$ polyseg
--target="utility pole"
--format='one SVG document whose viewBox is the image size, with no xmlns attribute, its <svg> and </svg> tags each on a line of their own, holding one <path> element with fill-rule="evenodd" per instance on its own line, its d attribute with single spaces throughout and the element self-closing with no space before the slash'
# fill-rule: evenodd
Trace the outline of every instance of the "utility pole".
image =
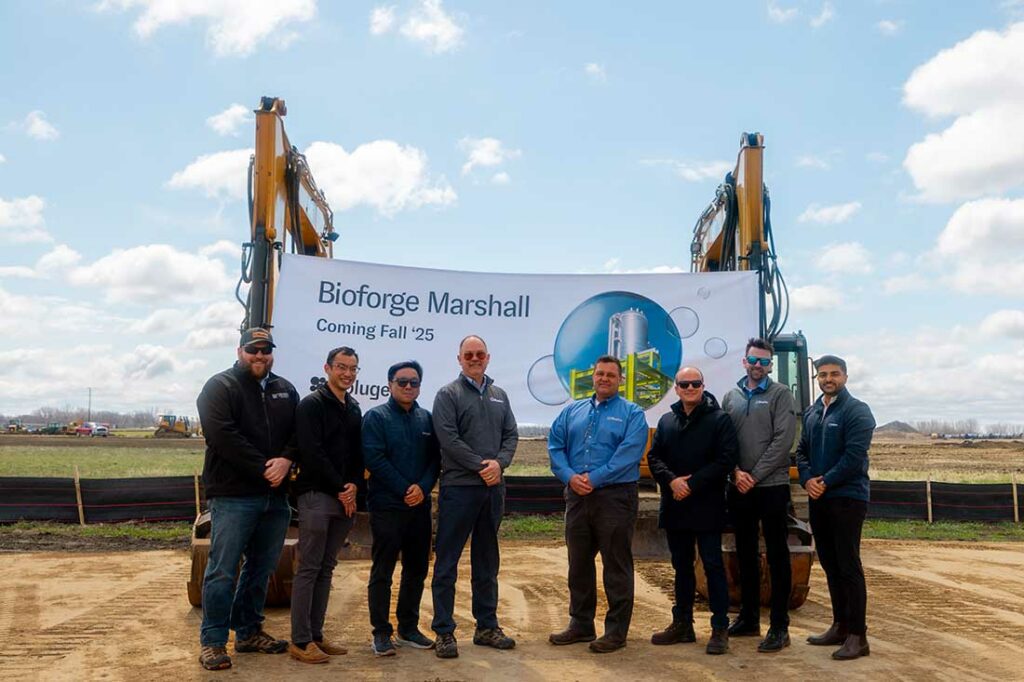
<svg viewBox="0 0 1024 682">
<path fill-rule="evenodd" d="M 88 406 L 87 421 L 91 421 L 91 406 L 92 388 L 88 386 Z"/>
</svg>

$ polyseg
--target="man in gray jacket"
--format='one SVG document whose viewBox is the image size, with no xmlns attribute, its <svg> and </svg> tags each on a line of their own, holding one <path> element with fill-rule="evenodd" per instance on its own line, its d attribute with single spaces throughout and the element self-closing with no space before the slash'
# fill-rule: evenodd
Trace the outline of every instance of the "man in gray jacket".
<svg viewBox="0 0 1024 682">
<path fill-rule="evenodd" d="M 732 419 L 739 438 L 739 463 L 733 474 L 733 484 L 728 493 L 730 516 L 734 528 L 740 573 L 741 599 L 740 614 L 729 627 L 730 636 L 760 636 L 760 596 L 759 523 L 764 537 L 771 582 L 770 627 L 757 651 L 767 653 L 780 651 L 790 644 L 788 606 L 791 583 L 791 567 L 788 547 L 789 457 L 796 433 L 796 420 L 794 400 L 788 387 L 772 381 L 768 375 L 772 368 L 773 346 L 759 337 L 748 340 L 743 365 L 747 373 L 724 398 L 722 406 Z"/>
<path fill-rule="evenodd" d="M 440 658 L 458 657 L 453 614 L 458 562 L 471 535 L 472 610 L 476 623 L 473 644 L 503 649 L 514 649 L 515 641 L 501 630 L 497 620 L 499 552 L 497 535 L 504 509 L 504 491 L 503 472 L 510 464 L 517 446 L 518 436 L 516 422 L 506 394 L 485 373 L 490 357 L 485 343 L 479 336 L 468 336 L 460 343 L 458 360 L 462 370 L 459 377 L 436 392 L 432 413 L 434 428 L 440 445 L 442 469 L 440 484 L 432 591 L 434 610 L 432 628 L 437 635 L 435 653 Z"/>
</svg>

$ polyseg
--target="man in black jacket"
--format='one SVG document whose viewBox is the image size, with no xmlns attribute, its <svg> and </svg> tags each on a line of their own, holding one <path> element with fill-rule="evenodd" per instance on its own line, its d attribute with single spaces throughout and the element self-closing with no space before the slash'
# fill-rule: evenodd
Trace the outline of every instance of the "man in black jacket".
<svg viewBox="0 0 1024 682">
<path fill-rule="evenodd" d="M 337 556 L 353 524 L 358 486 L 364 480 L 361 450 L 361 409 L 349 391 L 358 375 L 358 357 L 353 349 L 343 346 L 329 351 L 324 369 L 328 381 L 299 402 L 296 415 L 299 456 L 299 470 L 292 489 L 298 500 L 299 522 L 298 567 L 293 578 L 291 608 L 292 641 L 288 648 L 291 657 L 306 663 L 324 663 L 330 656 L 348 653 L 345 648 L 324 638 L 323 625 Z"/>
<path fill-rule="evenodd" d="M 712 631 L 706 649 L 707 654 L 724 654 L 728 649 L 728 587 L 721 550 L 721 536 L 726 517 L 725 493 L 727 476 L 736 465 L 738 454 L 737 438 L 731 419 L 719 406 L 714 396 L 704 390 L 704 377 L 698 368 L 684 367 L 675 376 L 675 390 L 680 400 L 660 419 L 648 458 L 650 469 L 661 488 L 660 528 L 665 528 L 675 571 L 675 603 L 672 622 L 665 630 L 652 635 L 652 643 L 659 645 L 696 641 L 692 620 L 695 585 L 694 564 L 694 547 L 696 542 L 707 579 Z"/>
<path fill-rule="evenodd" d="M 291 516 L 283 484 L 292 464 L 295 410 L 299 395 L 291 383 L 272 373 L 274 343 L 268 330 L 253 327 L 242 332 L 235 365 L 209 378 L 196 401 L 206 443 L 203 477 L 212 523 L 209 557 L 204 577 L 200 664 L 209 671 L 231 668 L 232 662 L 225 649 L 230 628 L 236 630 L 235 652 L 284 653 L 288 643 L 269 636 L 262 628 L 264 606 L 269 578 L 277 566 Z"/>
</svg>

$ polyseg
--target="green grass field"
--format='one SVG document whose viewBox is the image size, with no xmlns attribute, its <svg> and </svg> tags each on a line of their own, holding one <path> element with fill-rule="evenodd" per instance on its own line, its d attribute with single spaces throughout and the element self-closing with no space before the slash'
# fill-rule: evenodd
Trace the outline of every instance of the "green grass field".
<svg viewBox="0 0 1024 682">
<path fill-rule="evenodd" d="M 185 475 L 193 475 L 196 470 L 201 471 L 203 463 L 203 445 L 201 441 L 197 441 L 195 450 L 152 447 L 67 447 L 11 446 L 0 448 L 0 476 L 51 477 L 73 477 L 75 466 L 79 468 L 80 476 L 84 478 L 128 478 Z"/>
</svg>

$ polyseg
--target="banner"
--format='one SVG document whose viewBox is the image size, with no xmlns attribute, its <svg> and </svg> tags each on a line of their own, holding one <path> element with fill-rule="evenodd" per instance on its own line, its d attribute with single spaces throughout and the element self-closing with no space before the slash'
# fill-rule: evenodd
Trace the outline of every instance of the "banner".
<svg viewBox="0 0 1024 682">
<path fill-rule="evenodd" d="M 607 352 L 620 358 L 626 371 L 623 395 L 643 407 L 652 426 L 677 398 L 673 390 L 674 375 L 681 366 L 694 365 L 704 373 L 710 391 L 720 398 L 744 374 L 741 361 L 747 339 L 758 332 L 757 278 L 755 273 L 592 275 L 501 274 L 424 269 L 284 255 L 274 306 L 275 372 L 291 380 L 303 396 L 325 380 L 323 368 L 328 350 L 345 344 L 359 354 L 360 374 L 352 392 L 365 410 L 388 400 L 386 369 L 398 360 L 415 359 L 425 368 L 419 403 L 430 410 L 436 390 L 459 376 L 458 345 L 470 333 L 484 338 L 491 356 L 487 374 L 508 393 L 518 423 L 548 425 L 571 399 L 591 396 L 593 362 Z"/>
</svg>

